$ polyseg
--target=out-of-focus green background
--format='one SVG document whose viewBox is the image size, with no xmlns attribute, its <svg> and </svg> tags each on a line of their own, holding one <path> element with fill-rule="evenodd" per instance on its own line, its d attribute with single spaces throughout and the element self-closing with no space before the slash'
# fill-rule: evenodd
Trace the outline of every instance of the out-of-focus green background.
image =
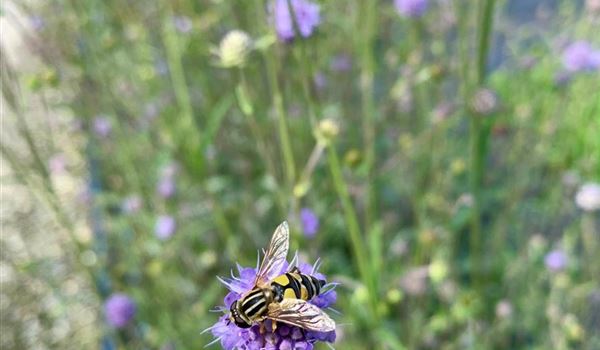
<svg viewBox="0 0 600 350">
<path fill-rule="evenodd" d="M 211 334 L 199 334 L 220 316 L 209 311 L 221 303 L 227 291 L 214 276 L 227 275 L 236 263 L 253 267 L 257 250 L 265 246 L 275 226 L 286 218 L 291 224 L 291 245 L 307 262 L 322 258 L 322 272 L 339 284 L 336 320 L 339 326 L 336 349 L 600 349 L 600 184 L 600 74 L 598 68 L 577 71 L 565 66 L 565 51 L 576 41 L 600 51 L 600 1 L 432 0 L 422 18 L 400 16 L 392 1 L 320 1 L 321 22 L 310 37 L 286 42 L 277 39 L 265 1 L 165 0 L 9 1 L 2 2 L 2 135 L 1 341 L 1 349 L 199 349 L 211 340 Z M 105 322 L 104 303 L 114 293 L 126 293 L 138 308 L 128 326 L 118 330 Z M 241 48 L 219 46 L 230 30 L 246 31 L 251 41 Z M 305 213 L 317 215 L 318 229 L 312 237 L 305 226 L 316 222 Z"/>
</svg>

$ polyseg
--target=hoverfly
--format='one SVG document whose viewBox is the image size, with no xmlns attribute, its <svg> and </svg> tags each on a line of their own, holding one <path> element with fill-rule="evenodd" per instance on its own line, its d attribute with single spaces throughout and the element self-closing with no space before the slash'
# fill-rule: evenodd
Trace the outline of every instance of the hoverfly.
<svg viewBox="0 0 600 350">
<path fill-rule="evenodd" d="M 272 322 L 273 331 L 276 327 L 276 322 L 281 322 L 312 331 L 327 332 L 335 330 L 335 322 L 319 308 L 307 301 L 320 294 L 325 282 L 310 275 L 302 274 L 298 268 L 294 266 L 287 272 L 274 278 L 269 278 L 281 270 L 285 262 L 289 247 L 289 230 L 288 225 L 285 221 L 276 228 L 266 251 L 254 282 L 254 287 L 231 305 L 229 320 L 241 328 L 250 328 L 252 324 L 261 322 L 269 318 Z"/>
</svg>

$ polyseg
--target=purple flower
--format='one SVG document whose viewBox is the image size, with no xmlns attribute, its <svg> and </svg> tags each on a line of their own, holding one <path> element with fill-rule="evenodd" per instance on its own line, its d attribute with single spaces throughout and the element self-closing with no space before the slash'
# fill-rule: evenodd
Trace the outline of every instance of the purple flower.
<svg viewBox="0 0 600 350">
<path fill-rule="evenodd" d="M 319 219 L 317 215 L 311 209 L 307 208 L 302 208 L 300 211 L 300 219 L 303 231 L 306 236 L 310 238 L 314 237 L 317 232 L 319 228 Z"/>
<path fill-rule="evenodd" d="M 34 31 L 39 31 L 43 30 L 46 26 L 46 22 L 43 17 L 42 17 L 38 15 L 34 15 L 29 18 L 29 19 L 31 26 Z"/>
<path fill-rule="evenodd" d="M 66 168 L 66 162 L 65 155 L 62 153 L 58 153 L 51 157 L 48 162 L 48 166 L 50 170 L 51 173 L 56 174 L 60 174 L 65 172 Z"/>
<path fill-rule="evenodd" d="M 321 72 L 317 72 L 314 76 L 314 84 L 317 90 L 321 91 L 325 89 L 327 85 L 327 77 Z"/>
<path fill-rule="evenodd" d="M 192 22 L 190 18 L 186 16 L 174 16 L 173 18 L 173 22 L 175 29 L 181 33 L 189 33 L 192 29 L 193 27 Z"/>
<path fill-rule="evenodd" d="M 579 207 L 585 211 L 592 212 L 596 210 L 600 210 L 600 183 L 594 183 L 590 182 L 582 185 L 578 191 L 575 197 L 575 201 L 578 207 Z"/>
<path fill-rule="evenodd" d="M 131 214 L 136 213 L 142 208 L 143 204 L 141 197 L 137 195 L 131 195 L 123 200 L 122 205 L 122 209 L 124 213 Z"/>
<path fill-rule="evenodd" d="M 296 25 L 301 36 L 305 38 L 310 36 L 321 22 L 319 5 L 306 0 L 289 0 L 291 6 L 295 15 L 295 25 L 292 19 L 288 5 L 288 0 L 275 0 L 271 4 L 270 9 L 271 15 L 277 34 L 282 41 L 291 41 L 295 36 L 295 27 Z"/>
<path fill-rule="evenodd" d="M 112 326 L 118 328 L 124 327 L 134 318 L 136 311 L 136 306 L 134 301 L 126 295 L 121 293 L 114 293 L 106 301 L 104 305 L 104 309 L 107 321 Z"/>
<path fill-rule="evenodd" d="M 158 217 L 158 218 L 155 224 L 155 234 L 159 239 L 164 240 L 168 239 L 175 233 L 176 227 L 176 221 L 172 216 L 162 215 Z"/>
<path fill-rule="evenodd" d="M 234 323 L 230 322 L 226 313 L 209 330 L 225 350 L 242 349 L 254 350 L 265 349 L 281 350 L 286 349 L 304 349 L 311 350 L 317 341 L 335 342 L 336 332 L 319 332 L 307 331 L 300 328 L 282 323 L 278 323 L 275 332 L 269 319 L 264 322 L 266 332 L 261 334 L 259 324 L 246 329 L 237 327 Z M 231 278 L 220 279 L 230 291 L 224 299 L 224 306 L 219 307 L 224 311 L 229 310 L 232 303 L 254 287 L 254 281 L 256 277 L 257 269 L 244 267 L 237 265 L 238 275 Z M 309 301 L 320 308 L 326 308 L 335 303 L 337 297 L 334 288 L 331 284 L 327 284 L 322 288 L 325 292 Z M 317 272 L 311 264 L 302 263 L 297 265 L 302 273 L 311 275 L 324 280 L 325 276 Z M 282 274 L 289 270 L 289 265 L 286 263 L 278 274 Z"/>
<path fill-rule="evenodd" d="M 96 134 L 97 135 L 104 138 L 109 136 L 112 130 L 112 124 L 108 117 L 104 116 L 97 116 L 93 121 L 93 129 Z"/>
<path fill-rule="evenodd" d="M 576 41 L 565 48 L 562 58 L 565 69 L 571 72 L 591 71 L 600 68 L 600 50 L 594 50 L 589 43 L 582 41 Z"/>
<path fill-rule="evenodd" d="M 428 8 L 429 4 L 428 0 L 395 0 L 394 3 L 397 10 L 402 16 L 414 18 L 423 16 Z"/>
<path fill-rule="evenodd" d="M 176 188 L 175 181 L 170 177 L 164 177 L 159 180 L 159 181 L 157 185 L 157 192 L 161 197 L 166 199 L 171 197 L 175 194 Z"/>
<path fill-rule="evenodd" d="M 568 261 L 568 257 L 563 251 L 559 250 L 555 250 L 548 253 L 545 257 L 544 261 L 546 266 L 549 270 L 553 272 L 557 272 L 563 270 L 566 266 Z"/>
<path fill-rule="evenodd" d="M 337 54 L 332 60 L 330 66 L 333 71 L 338 72 L 346 72 L 351 70 L 352 66 L 352 61 L 350 56 L 346 54 Z"/>
</svg>

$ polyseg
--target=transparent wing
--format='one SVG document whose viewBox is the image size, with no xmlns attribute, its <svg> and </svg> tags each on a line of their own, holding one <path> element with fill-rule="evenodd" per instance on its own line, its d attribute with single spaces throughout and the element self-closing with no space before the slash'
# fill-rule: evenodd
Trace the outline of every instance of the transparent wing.
<svg viewBox="0 0 600 350">
<path fill-rule="evenodd" d="M 307 330 L 322 332 L 327 332 L 335 330 L 335 323 L 326 313 L 316 306 L 300 299 L 283 299 L 282 303 L 270 303 L 266 317 L 273 320 L 300 327 Z"/>
<path fill-rule="evenodd" d="M 264 254 L 264 257 L 256 276 L 255 285 L 265 284 L 272 278 L 277 277 L 273 275 L 280 272 L 287 257 L 289 246 L 289 230 L 287 222 L 285 221 L 276 228 L 269 245 Z"/>
</svg>

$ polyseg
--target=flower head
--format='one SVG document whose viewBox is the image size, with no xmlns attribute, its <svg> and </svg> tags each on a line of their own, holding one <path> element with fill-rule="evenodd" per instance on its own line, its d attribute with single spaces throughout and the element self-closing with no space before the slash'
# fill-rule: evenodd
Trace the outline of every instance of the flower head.
<svg viewBox="0 0 600 350">
<path fill-rule="evenodd" d="M 553 272 L 557 272 L 562 270 L 566 267 L 568 260 L 567 255 L 561 250 L 554 250 L 546 255 L 544 261 L 546 266 L 549 270 Z"/>
<path fill-rule="evenodd" d="M 225 68 L 234 67 L 239 67 L 244 65 L 248 56 L 252 50 L 254 45 L 252 38 L 245 32 L 241 30 L 232 30 L 225 35 L 221 41 L 218 48 L 214 50 L 214 53 L 217 57 L 221 66 Z"/>
<path fill-rule="evenodd" d="M 575 200 L 576 204 L 582 209 L 586 211 L 593 211 L 600 210 L 600 183 L 587 183 L 582 185 L 576 195 Z"/>
<path fill-rule="evenodd" d="M 305 0 L 274 0 L 270 8 L 272 18 L 278 37 L 283 41 L 291 41 L 296 36 L 296 25 L 300 35 L 305 38 L 310 37 L 321 22 L 319 5 L 310 1 Z M 295 20 L 293 23 L 288 2 L 292 9 L 295 16 Z"/>
<path fill-rule="evenodd" d="M 114 293 L 106 301 L 104 305 L 104 309 L 107 321 L 112 326 L 118 328 L 123 328 L 132 320 L 136 312 L 136 306 L 134 301 L 130 297 L 125 294 L 119 293 Z"/>
<path fill-rule="evenodd" d="M 189 17 L 185 16 L 174 16 L 173 19 L 173 24 L 176 30 L 181 33 L 185 34 L 190 32 L 192 30 L 193 26 L 192 21 Z"/>
<path fill-rule="evenodd" d="M 97 135 L 104 138 L 109 136 L 112 130 L 112 124 L 109 118 L 105 116 L 97 116 L 93 121 L 93 129 L 96 134 Z"/>
<path fill-rule="evenodd" d="M 121 207 L 124 213 L 131 214 L 138 212 L 141 208 L 142 208 L 143 204 L 141 197 L 138 195 L 131 195 L 124 199 Z"/>
<path fill-rule="evenodd" d="M 175 193 L 176 189 L 175 180 L 171 177 L 164 177 L 159 180 L 159 181 L 156 188 L 157 193 L 163 198 L 168 198 L 172 197 Z"/>
<path fill-rule="evenodd" d="M 429 5 L 429 0 L 395 0 L 394 3 L 397 10 L 402 16 L 406 17 L 410 17 L 414 18 L 423 16 L 427 10 Z"/>
<path fill-rule="evenodd" d="M 64 154 L 63 153 L 59 153 L 54 155 L 49 159 L 48 163 L 48 167 L 53 174 L 60 174 L 65 172 L 66 168 L 66 158 Z"/>
<path fill-rule="evenodd" d="M 277 350 L 290 349 L 304 349 L 311 350 L 317 341 L 334 342 L 336 337 L 335 331 L 329 332 L 317 332 L 304 330 L 298 327 L 282 323 L 278 323 L 275 331 L 273 331 L 271 321 L 267 319 L 264 323 L 265 332 L 261 333 L 260 325 L 256 324 L 249 328 L 240 328 L 230 321 L 227 314 L 221 317 L 209 330 L 225 350 L 244 349 L 250 350 L 269 349 Z M 245 293 L 253 288 L 257 272 L 257 268 L 242 267 L 238 265 L 237 268 L 239 276 L 234 276 L 221 280 L 230 291 L 224 298 L 224 306 L 220 307 L 224 311 L 230 309 L 231 305 Z M 323 288 L 324 292 L 308 301 L 321 309 L 326 308 L 335 303 L 337 296 L 331 284 L 326 284 Z M 319 279 L 325 280 L 325 276 L 317 272 L 313 264 L 301 263 L 296 265 L 302 273 L 312 275 Z M 284 273 L 289 270 L 289 266 L 286 262 L 279 273 Z"/>
<path fill-rule="evenodd" d="M 164 240 L 168 239 L 175 233 L 176 227 L 176 223 L 175 219 L 171 216 L 166 215 L 158 216 L 155 226 L 155 234 L 159 239 Z"/>
<path fill-rule="evenodd" d="M 319 228 L 319 219 L 315 212 L 308 208 L 302 208 L 300 211 L 300 219 L 303 231 L 306 236 L 310 238 L 314 237 L 317 232 Z"/>
<path fill-rule="evenodd" d="M 589 43 L 582 41 L 576 41 L 567 46 L 563 52 L 562 58 L 564 67 L 571 72 L 575 72 L 596 70 L 600 68 L 600 50 L 594 50 Z"/>
</svg>

